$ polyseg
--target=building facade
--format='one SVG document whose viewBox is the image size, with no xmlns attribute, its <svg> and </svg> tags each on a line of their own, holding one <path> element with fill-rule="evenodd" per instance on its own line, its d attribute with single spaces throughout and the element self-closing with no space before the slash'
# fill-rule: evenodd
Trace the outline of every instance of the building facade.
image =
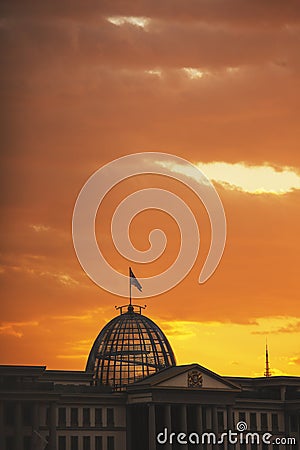
<svg viewBox="0 0 300 450">
<path fill-rule="evenodd" d="M 48 370 L 43 366 L 0 366 L 0 450 L 122 450 L 221 449 L 254 450 L 279 449 L 300 450 L 300 377 L 263 377 L 259 378 L 223 377 L 198 364 L 176 366 L 172 350 L 164 334 L 154 323 L 137 311 L 128 307 L 119 317 L 112 320 L 96 340 L 89 357 L 86 371 L 60 371 Z"/>
</svg>

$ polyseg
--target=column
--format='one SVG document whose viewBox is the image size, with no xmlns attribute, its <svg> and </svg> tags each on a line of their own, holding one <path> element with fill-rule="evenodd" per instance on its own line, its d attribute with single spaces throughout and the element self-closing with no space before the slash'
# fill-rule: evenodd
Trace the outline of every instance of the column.
<svg viewBox="0 0 300 450">
<path fill-rule="evenodd" d="M 149 428 L 148 426 L 149 433 L 148 437 L 149 441 L 149 450 L 155 450 L 156 448 L 156 435 L 155 416 L 155 405 L 153 404 L 149 404 L 148 409 L 148 420 Z"/>
<path fill-rule="evenodd" d="M 261 412 L 257 412 L 257 430 L 261 431 Z"/>
<path fill-rule="evenodd" d="M 171 412 L 171 405 L 165 405 L 164 410 L 164 418 L 165 426 L 167 429 L 167 431 L 168 437 L 172 431 L 172 427 Z M 169 439 L 165 446 L 164 445 L 165 450 L 172 450 L 172 444 L 170 444 Z"/>
<path fill-rule="evenodd" d="M 230 430 L 234 430 L 233 410 L 232 406 L 228 405 L 227 408 L 227 428 L 226 426 L 227 432 Z M 236 445 L 228 443 L 228 450 L 234 450 L 236 449 Z"/>
<path fill-rule="evenodd" d="M 271 429 L 272 431 L 272 417 L 271 413 L 268 412 L 267 415 L 267 424 L 269 432 Z"/>
<path fill-rule="evenodd" d="M 132 421 L 131 410 L 130 406 L 127 406 L 126 411 L 126 448 L 127 450 L 131 450 L 132 446 Z"/>
<path fill-rule="evenodd" d="M 5 450 L 5 437 L 4 432 L 5 434 L 4 417 L 4 404 L 1 400 L 0 405 L 0 448 Z"/>
<path fill-rule="evenodd" d="M 179 405 L 180 411 L 180 432 L 187 434 L 187 409 L 186 405 L 181 405 L 180 407 Z M 181 444 L 180 447 L 182 450 L 186 450 L 188 447 L 188 445 L 186 444 Z M 187 441 L 187 438 L 186 439 Z"/>
<path fill-rule="evenodd" d="M 202 406 L 200 405 L 196 405 L 196 431 L 200 437 L 203 431 L 203 427 L 202 412 Z"/>
<path fill-rule="evenodd" d="M 206 429 L 205 431 L 209 433 L 210 432 L 212 432 L 213 428 L 213 416 L 212 407 L 210 404 L 209 406 L 207 405 L 205 409 L 206 419 Z M 207 444 L 207 448 L 208 450 L 212 450 L 213 449 L 212 445 L 214 444 Z"/>
<path fill-rule="evenodd" d="M 213 431 L 217 436 L 218 432 L 218 421 L 217 408 L 218 407 L 214 406 L 212 408 L 212 429 Z"/>
<path fill-rule="evenodd" d="M 200 446 L 202 442 L 203 424 L 203 409 L 201 405 L 196 405 L 195 407 L 195 411 L 196 427 L 195 431 L 198 435 L 199 436 L 200 444 Z"/>
<path fill-rule="evenodd" d="M 50 406 L 50 414 L 49 433 L 49 450 L 56 450 L 57 444 L 57 438 L 56 419 L 56 403 L 51 401 Z"/>
<path fill-rule="evenodd" d="M 282 432 L 284 431 L 285 424 L 284 423 L 284 411 L 281 411 L 279 414 L 278 420 L 279 424 L 279 431 Z"/>
<path fill-rule="evenodd" d="M 15 450 L 22 450 L 23 439 L 22 432 L 22 415 L 21 402 L 17 402 L 16 404 L 15 411 Z"/>
</svg>

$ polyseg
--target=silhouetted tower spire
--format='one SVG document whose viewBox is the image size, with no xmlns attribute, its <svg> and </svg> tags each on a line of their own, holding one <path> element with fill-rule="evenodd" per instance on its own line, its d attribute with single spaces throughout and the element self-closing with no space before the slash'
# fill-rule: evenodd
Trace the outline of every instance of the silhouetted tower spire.
<svg viewBox="0 0 300 450">
<path fill-rule="evenodd" d="M 266 377 L 270 377 L 272 376 L 269 365 L 268 347 L 268 346 L 267 342 L 266 340 L 266 345 L 265 362 L 265 369 L 264 376 Z"/>
</svg>

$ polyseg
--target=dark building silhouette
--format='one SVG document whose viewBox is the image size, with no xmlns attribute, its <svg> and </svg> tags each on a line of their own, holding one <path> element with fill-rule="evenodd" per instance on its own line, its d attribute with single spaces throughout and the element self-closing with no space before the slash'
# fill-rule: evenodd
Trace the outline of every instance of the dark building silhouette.
<svg viewBox="0 0 300 450">
<path fill-rule="evenodd" d="M 223 377 L 198 364 L 176 366 L 173 352 L 164 334 L 153 321 L 141 314 L 141 309 L 128 305 L 120 309 L 120 315 L 110 321 L 99 334 L 91 350 L 85 371 L 46 370 L 45 366 L 0 366 L 0 450 L 167 450 L 176 449 L 189 450 L 196 449 L 211 450 L 215 449 L 258 450 L 299 450 L 300 404 L 300 377 L 275 376 L 254 378 L 236 377 Z M 255 435 L 269 433 L 273 439 L 280 439 L 281 443 L 273 443 L 269 446 L 262 441 L 232 444 L 226 440 L 221 443 L 213 443 L 213 435 L 219 441 L 223 433 L 229 430 L 236 431 L 240 422 L 246 423 L 247 431 Z M 195 443 L 196 436 L 205 437 L 204 443 Z M 187 443 L 178 443 L 179 433 L 184 433 L 180 439 Z M 295 439 L 297 443 L 288 440 Z"/>
</svg>

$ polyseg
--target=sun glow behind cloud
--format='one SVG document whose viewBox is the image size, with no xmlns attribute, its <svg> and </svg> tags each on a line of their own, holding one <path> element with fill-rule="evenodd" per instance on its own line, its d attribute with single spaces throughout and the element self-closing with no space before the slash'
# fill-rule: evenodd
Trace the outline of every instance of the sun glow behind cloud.
<svg viewBox="0 0 300 450">
<path fill-rule="evenodd" d="M 281 195 L 300 189 L 300 176 L 292 167 L 286 167 L 276 168 L 270 165 L 265 164 L 260 166 L 248 165 L 242 162 L 237 163 L 217 162 L 204 163 L 200 162 L 194 163 L 208 178 L 221 184 L 226 188 L 231 190 L 235 189 L 252 194 L 268 194 Z M 173 172 L 183 173 L 187 176 L 193 176 L 184 165 L 163 163 L 164 167 L 168 167 Z"/>
<path fill-rule="evenodd" d="M 279 170 L 269 165 L 254 166 L 249 166 L 243 163 L 232 164 L 224 162 L 213 162 L 211 163 L 197 163 L 197 165 L 209 178 L 230 188 L 237 189 L 253 194 L 265 194 L 263 193 L 281 195 L 290 192 L 295 189 L 300 189 L 300 177 L 291 167 L 282 167 Z"/>
</svg>

